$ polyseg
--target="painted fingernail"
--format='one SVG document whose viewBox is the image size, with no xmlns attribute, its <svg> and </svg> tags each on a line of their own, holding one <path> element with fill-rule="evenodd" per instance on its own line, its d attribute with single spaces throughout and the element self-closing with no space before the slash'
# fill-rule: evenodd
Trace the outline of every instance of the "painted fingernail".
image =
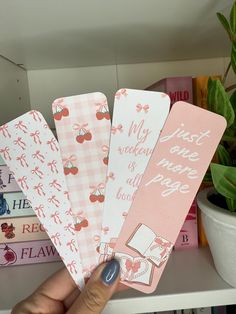
<svg viewBox="0 0 236 314">
<path fill-rule="evenodd" d="M 109 261 L 103 270 L 101 276 L 101 278 L 104 284 L 108 285 L 112 285 L 114 283 L 118 276 L 120 271 L 120 265 L 118 261 L 114 259 L 110 261 Z"/>
</svg>

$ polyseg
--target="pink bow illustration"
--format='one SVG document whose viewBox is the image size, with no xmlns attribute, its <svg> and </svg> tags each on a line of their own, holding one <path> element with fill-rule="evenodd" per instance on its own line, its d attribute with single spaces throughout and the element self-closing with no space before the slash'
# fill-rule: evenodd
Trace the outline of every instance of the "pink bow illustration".
<svg viewBox="0 0 236 314">
<path fill-rule="evenodd" d="M 106 111 L 108 111 L 108 107 L 107 102 L 108 101 L 104 100 L 99 103 L 97 103 L 95 104 L 97 108 L 97 111 L 101 112 Z"/>
<path fill-rule="evenodd" d="M 121 96 L 127 96 L 128 95 L 126 89 L 120 89 L 120 90 L 116 92 L 115 97 L 119 100 Z"/>
<path fill-rule="evenodd" d="M 36 110 L 31 110 L 29 113 L 32 115 L 34 120 L 37 121 L 41 122 L 41 118 L 39 114 Z"/>
<path fill-rule="evenodd" d="M 106 183 L 109 179 L 115 180 L 115 176 L 113 172 L 111 172 L 107 175 L 106 179 Z"/>
<path fill-rule="evenodd" d="M 6 159 L 12 160 L 12 159 L 9 153 L 9 147 L 6 147 L 2 149 L 1 148 L 0 153 L 2 153 L 5 159 L 8 160 Z"/>
<path fill-rule="evenodd" d="M 139 269 L 141 265 L 141 262 L 139 261 L 133 262 L 129 259 L 127 259 L 125 263 L 125 264 L 127 271 L 132 271 L 134 273 L 138 272 Z"/>
<path fill-rule="evenodd" d="M 142 106 L 141 104 L 137 104 L 136 106 L 136 110 L 137 112 L 141 112 L 142 110 L 146 113 L 147 113 L 149 109 L 149 105 L 147 105 L 147 104 Z"/>
<path fill-rule="evenodd" d="M 97 192 L 101 193 L 101 189 L 102 191 L 105 187 L 106 186 L 102 183 L 101 183 L 96 186 L 90 186 L 90 187 L 92 190 L 91 194 L 95 194 Z"/>
<path fill-rule="evenodd" d="M 4 137 L 8 137 L 11 138 L 11 136 L 8 130 L 8 125 L 6 124 L 2 125 L 0 128 L 0 133 L 1 131 Z"/>
<path fill-rule="evenodd" d="M 111 129 L 111 133 L 114 134 L 116 134 L 117 131 L 122 132 L 123 132 L 123 127 L 120 123 L 117 127 L 113 126 Z"/>
<path fill-rule="evenodd" d="M 73 166 L 73 162 L 77 161 L 76 160 L 76 156 L 74 155 L 69 156 L 68 158 L 64 158 L 62 159 L 64 167 L 65 166 L 69 164 L 72 164 Z"/>
<path fill-rule="evenodd" d="M 27 133 L 28 128 L 27 127 L 23 122 L 24 121 L 19 121 L 16 125 L 15 123 L 15 128 L 20 130 L 24 132 L 22 133 Z"/>
<path fill-rule="evenodd" d="M 81 125 L 76 123 L 74 125 L 74 130 L 78 130 L 84 132 L 85 133 L 89 132 L 86 128 L 88 125 L 88 123 L 82 124 Z"/>
<path fill-rule="evenodd" d="M 159 237 L 154 240 L 155 244 L 150 247 L 150 251 L 152 251 L 157 248 L 160 247 L 164 248 L 163 249 L 161 253 L 160 254 L 162 258 L 167 254 L 165 253 L 168 253 L 172 247 L 172 243 L 170 242 L 165 242 L 160 238 Z"/>
</svg>

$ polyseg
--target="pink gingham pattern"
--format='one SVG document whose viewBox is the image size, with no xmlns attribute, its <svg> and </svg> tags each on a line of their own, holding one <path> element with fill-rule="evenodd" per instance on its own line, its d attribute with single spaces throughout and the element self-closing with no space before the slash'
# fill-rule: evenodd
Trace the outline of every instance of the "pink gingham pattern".
<svg viewBox="0 0 236 314">
<path fill-rule="evenodd" d="M 64 163 L 64 171 L 73 213 L 77 218 L 76 229 L 77 239 L 82 262 L 84 277 L 89 276 L 93 268 L 98 264 L 99 254 L 97 251 L 98 241 L 101 231 L 102 217 L 103 213 L 104 191 L 106 178 L 107 166 L 105 162 L 108 152 L 104 150 L 104 146 L 109 146 L 110 130 L 111 124 L 106 97 L 101 93 L 94 93 L 74 96 L 58 99 L 53 102 L 52 107 L 62 159 Z"/>
<path fill-rule="evenodd" d="M 77 285 L 82 288 L 84 284 L 84 279 L 82 275 L 82 266 L 80 262 L 80 257 L 74 229 L 74 218 L 71 214 L 71 205 L 67 196 L 68 193 L 63 172 L 62 162 L 59 150 L 58 144 L 43 117 L 39 112 L 31 111 L 6 124 L 8 133 L 0 133 L 0 150 L 8 147 L 8 155 L 2 153 L 1 156 L 14 174 L 15 178 L 45 229 Z M 53 145 L 48 144 L 53 142 Z"/>
</svg>

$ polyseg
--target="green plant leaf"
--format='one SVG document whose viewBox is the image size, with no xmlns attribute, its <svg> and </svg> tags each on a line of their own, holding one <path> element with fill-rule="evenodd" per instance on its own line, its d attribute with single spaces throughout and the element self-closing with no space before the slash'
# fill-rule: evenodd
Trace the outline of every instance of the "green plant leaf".
<svg viewBox="0 0 236 314">
<path fill-rule="evenodd" d="M 207 183 L 211 184 L 210 183 L 212 184 L 212 178 L 210 170 L 211 169 L 207 170 L 207 173 L 206 171 L 205 175 L 203 179 L 203 182 L 209 184 Z"/>
<path fill-rule="evenodd" d="M 208 84 L 208 98 L 207 96 L 208 106 L 209 110 L 225 117 L 227 121 L 227 127 L 229 127 L 234 123 L 235 115 L 233 108 L 230 102 L 229 97 L 224 88 L 220 80 L 213 80 L 209 77 Z"/>
<path fill-rule="evenodd" d="M 211 163 L 210 167 L 214 186 L 217 192 L 224 196 L 233 200 L 236 200 L 236 167 L 231 167 L 218 164 L 214 163 Z"/>
<path fill-rule="evenodd" d="M 232 42 L 231 57 L 231 62 L 232 68 L 235 74 L 236 74 L 236 42 Z"/>
<path fill-rule="evenodd" d="M 231 9 L 230 16 L 230 25 L 232 33 L 235 35 L 236 31 L 236 3 L 235 1 Z"/>
<path fill-rule="evenodd" d="M 227 166 L 232 166 L 232 161 L 230 155 L 223 145 L 219 144 L 217 148 L 217 153 L 220 165 L 221 164 Z"/>
<path fill-rule="evenodd" d="M 232 35 L 229 22 L 228 21 L 224 15 L 218 12 L 217 15 L 218 18 L 222 25 L 225 29 L 230 39 L 231 41 L 232 39 Z"/>
<path fill-rule="evenodd" d="M 227 134 L 223 135 L 222 140 L 224 141 L 231 142 L 235 142 L 236 140 L 235 136 L 234 135 L 230 135 Z"/>
<path fill-rule="evenodd" d="M 232 212 L 236 212 L 236 200 L 230 199 L 231 198 L 226 198 L 226 202 L 229 210 Z"/>
<path fill-rule="evenodd" d="M 230 99 L 230 101 L 235 113 L 236 113 L 236 90 L 233 90 L 235 91 L 231 94 Z"/>
</svg>

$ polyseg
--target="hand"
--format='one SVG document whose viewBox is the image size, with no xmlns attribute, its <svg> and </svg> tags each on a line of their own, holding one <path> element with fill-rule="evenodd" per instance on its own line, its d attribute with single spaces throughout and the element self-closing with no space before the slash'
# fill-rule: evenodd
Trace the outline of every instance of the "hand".
<svg viewBox="0 0 236 314">
<path fill-rule="evenodd" d="M 63 313 L 72 314 L 99 314 L 103 309 L 111 297 L 118 287 L 120 268 L 118 260 L 110 260 L 112 261 L 99 265 L 95 270 L 82 291 L 82 292 L 79 291 L 66 268 L 61 269 L 47 280 L 30 296 L 16 305 L 12 310 L 12 314 L 65 314 Z"/>
</svg>

